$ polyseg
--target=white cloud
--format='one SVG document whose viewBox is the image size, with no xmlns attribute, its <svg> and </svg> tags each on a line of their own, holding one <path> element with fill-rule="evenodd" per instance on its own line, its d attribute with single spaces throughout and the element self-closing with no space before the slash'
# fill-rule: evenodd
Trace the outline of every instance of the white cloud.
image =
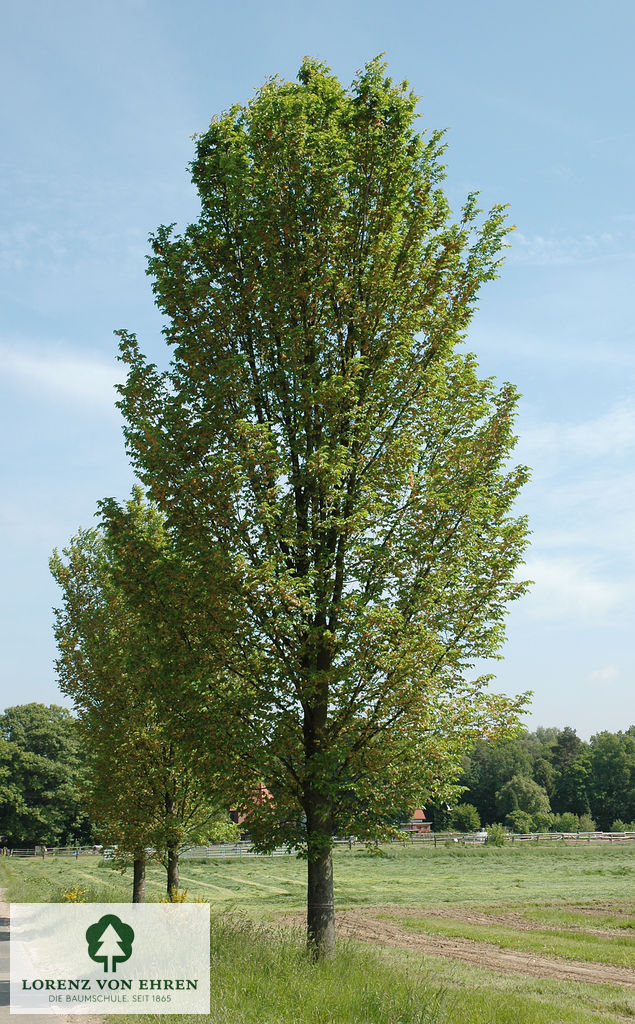
<svg viewBox="0 0 635 1024">
<path fill-rule="evenodd" d="M 614 580 L 602 578 L 582 559 L 555 556 L 551 558 L 537 555 L 529 558 L 519 573 L 520 577 L 536 581 L 524 606 L 532 618 L 544 620 L 566 620 L 579 623 L 596 622 L 621 607 L 632 598 L 631 588 L 627 584 Z"/>
<path fill-rule="evenodd" d="M 635 446 L 635 403 L 627 400 L 615 405 L 600 416 L 574 424 L 553 422 L 539 423 L 521 430 L 519 447 L 528 453 L 522 456 L 527 457 L 553 454 L 583 456 L 587 458 L 598 458 L 603 456 L 620 454 Z"/>
<path fill-rule="evenodd" d="M 90 407 L 101 412 L 108 410 L 115 411 L 115 401 L 117 397 L 114 386 L 123 379 L 123 370 L 114 361 L 110 363 L 57 348 L 38 349 L 26 347 L 22 344 L 0 345 L 0 371 L 5 381 L 9 380 L 13 388 L 24 387 L 53 399 Z"/>
<path fill-rule="evenodd" d="M 618 668 L 613 665 L 609 665 L 590 672 L 586 678 L 590 682 L 600 684 L 609 684 L 616 680 L 621 674 Z"/>
<path fill-rule="evenodd" d="M 517 231 L 512 237 L 512 249 L 509 261 L 537 266 L 559 266 L 587 264 L 618 257 L 623 258 L 632 254 L 633 246 L 632 239 L 622 231 L 614 232 L 604 232 L 576 236 L 548 236 L 537 234 L 529 236 Z"/>
<path fill-rule="evenodd" d="M 615 404 L 600 415 L 576 422 L 539 422 L 536 418 L 528 429 L 521 429 L 517 457 L 532 467 L 532 479 L 523 496 L 523 510 L 528 513 L 533 533 L 526 576 L 537 580 L 526 606 L 528 615 L 536 619 L 584 624 L 607 621 L 609 616 L 622 616 L 627 609 L 632 609 L 635 596 L 633 552 L 635 548 L 635 530 L 632 513 L 635 496 L 635 473 L 632 468 L 635 445 L 635 404 L 629 400 Z"/>
</svg>

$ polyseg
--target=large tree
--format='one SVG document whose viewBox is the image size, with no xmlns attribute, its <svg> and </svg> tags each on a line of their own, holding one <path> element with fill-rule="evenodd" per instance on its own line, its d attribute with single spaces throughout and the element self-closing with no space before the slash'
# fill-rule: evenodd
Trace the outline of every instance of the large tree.
<svg viewBox="0 0 635 1024">
<path fill-rule="evenodd" d="M 443 191 L 442 134 L 415 132 L 415 97 L 405 84 L 393 86 L 380 59 L 369 62 L 347 91 L 321 62 L 305 59 L 296 83 L 270 79 L 247 105 L 231 107 L 199 138 L 192 170 L 201 203 L 200 217 L 180 236 L 167 226 L 154 233 L 149 268 L 174 360 L 165 374 L 146 361 L 134 335 L 120 331 L 121 355 L 130 370 L 120 395 L 128 447 L 135 469 L 198 566 L 197 586 L 212 602 L 222 595 L 225 618 L 207 641 L 232 678 L 256 682 L 252 718 L 266 730 L 257 768 L 275 799 L 251 806 L 250 828 L 263 849 L 282 841 L 305 851 L 308 861 L 308 937 L 318 956 L 332 950 L 334 939 L 332 834 L 381 835 L 399 807 L 448 793 L 460 769 L 460 752 L 471 738 L 505 728 L 523 703 L 485 694 L 486 677 L 473 678 L 473 661 L 500 652 L 506 604 L 526 590 L 515 575 L 526 540 L 526 523 L 510 511 L 527 472 L 510 466 L 516 391 L 479 377 L 475 357 L 460 350 L 481 285 L 497 275 L 507 231 L 501 206 L 483 218 L 471 194 L 454 221 Z"/>
</svg>

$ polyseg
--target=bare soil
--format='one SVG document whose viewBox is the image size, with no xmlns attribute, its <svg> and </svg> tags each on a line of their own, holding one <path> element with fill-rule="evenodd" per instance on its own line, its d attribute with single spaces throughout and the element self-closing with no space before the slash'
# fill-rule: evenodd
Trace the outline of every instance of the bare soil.
<svg viewBox="0 0 635 1024">
<path fill-rule="evenodd" d="M 544 930 L 543 926 L 529 922 L 517 914 L 505 913 L 494 915 L 463 908 L 377 906 L 340 911 L 337 915 L 337 928 L 340 935 L 382 946 L 392 946 L 417 951 L 424 954 L 457 960 L 499 972 L 560 980 L 600 984 L 620 985 L 635 990 L 635 973 L 627 968 L 609 964 L 578 961 L 514 950 L 503 949 L 489 943 L 457 937 L 449 937 L 416 933 L 402 927 L 396 919 L 411 916 L 435 916 L 466 922 L 485 924 L 499 923 L 524 930 Z M 278 919 L 284 924 L 300 926 L 305 922 L 303 917 L 286 915 Z"/>
</svg>

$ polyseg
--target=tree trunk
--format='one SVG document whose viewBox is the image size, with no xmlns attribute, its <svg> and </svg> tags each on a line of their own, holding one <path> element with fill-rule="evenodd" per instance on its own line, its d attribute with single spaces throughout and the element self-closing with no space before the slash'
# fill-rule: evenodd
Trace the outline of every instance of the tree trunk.
<svg viewBox="0 0 635 1024">
<path fill-rule="evenodd" d="M 335 927 L 332 849 L 333 821 L 332 799 L 320 765 L 324 751 L 329 746 L 325 738 L 328 716 L 328 686 L 327 675 L 331 662 L 328 645 L 322 642 L 318 646 L 315 663 L 317 677 L 313 701 L 304 705 L 303 735 L 306 773 L 303 803 L 306 817 L 308 868 L 307 901 L 307 948 L 312 959 L 320 960 L 333 955 L 335 947 Z"/>
<path fill-rule="evenodd" d="M 307 895 L 307 942 L 310 955 L 316 960 L 327 958 L 335 952 L 335 922 L 331 836 L 324 833 L 319 838 L 316 849 L 312 850 L 312 844 L 309 840 L 308 878 Z"/>
<path fill-rule="evenodd" d="M 174 847 L 168 847 L 167 852 L 167 893 L 171 900 L 177 892 L 179 885 L 179 863 L 178 848 Z"/>
<path fill-rule="evenodd" d="M 133 865 L 133 888 L 132 903 L 145 903 L 145 879 L 146 863 L 144 851 L 136 851 Z"/>
</svg>

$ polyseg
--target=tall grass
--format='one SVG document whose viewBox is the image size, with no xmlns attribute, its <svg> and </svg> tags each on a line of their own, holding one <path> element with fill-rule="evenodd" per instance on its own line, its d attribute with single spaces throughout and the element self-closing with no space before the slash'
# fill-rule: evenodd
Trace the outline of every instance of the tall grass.
<svg viewBox="0 0 635 1024">
<path fill-rule="evenodd" d="M 211 1019 L 217 1024 L 334 1024 L 427 1024 L 453 1019 L 450 999 L 433 984 L 428 973 L 422 972 L 416 977 L 392 970 L 373 949 L 341 941 L 335 959 L 316 965 L 306 956 L 305 939 L 300 933 L 270 929 L 245 920 L 213 921 L 211 932 Z"/>
</svg>

